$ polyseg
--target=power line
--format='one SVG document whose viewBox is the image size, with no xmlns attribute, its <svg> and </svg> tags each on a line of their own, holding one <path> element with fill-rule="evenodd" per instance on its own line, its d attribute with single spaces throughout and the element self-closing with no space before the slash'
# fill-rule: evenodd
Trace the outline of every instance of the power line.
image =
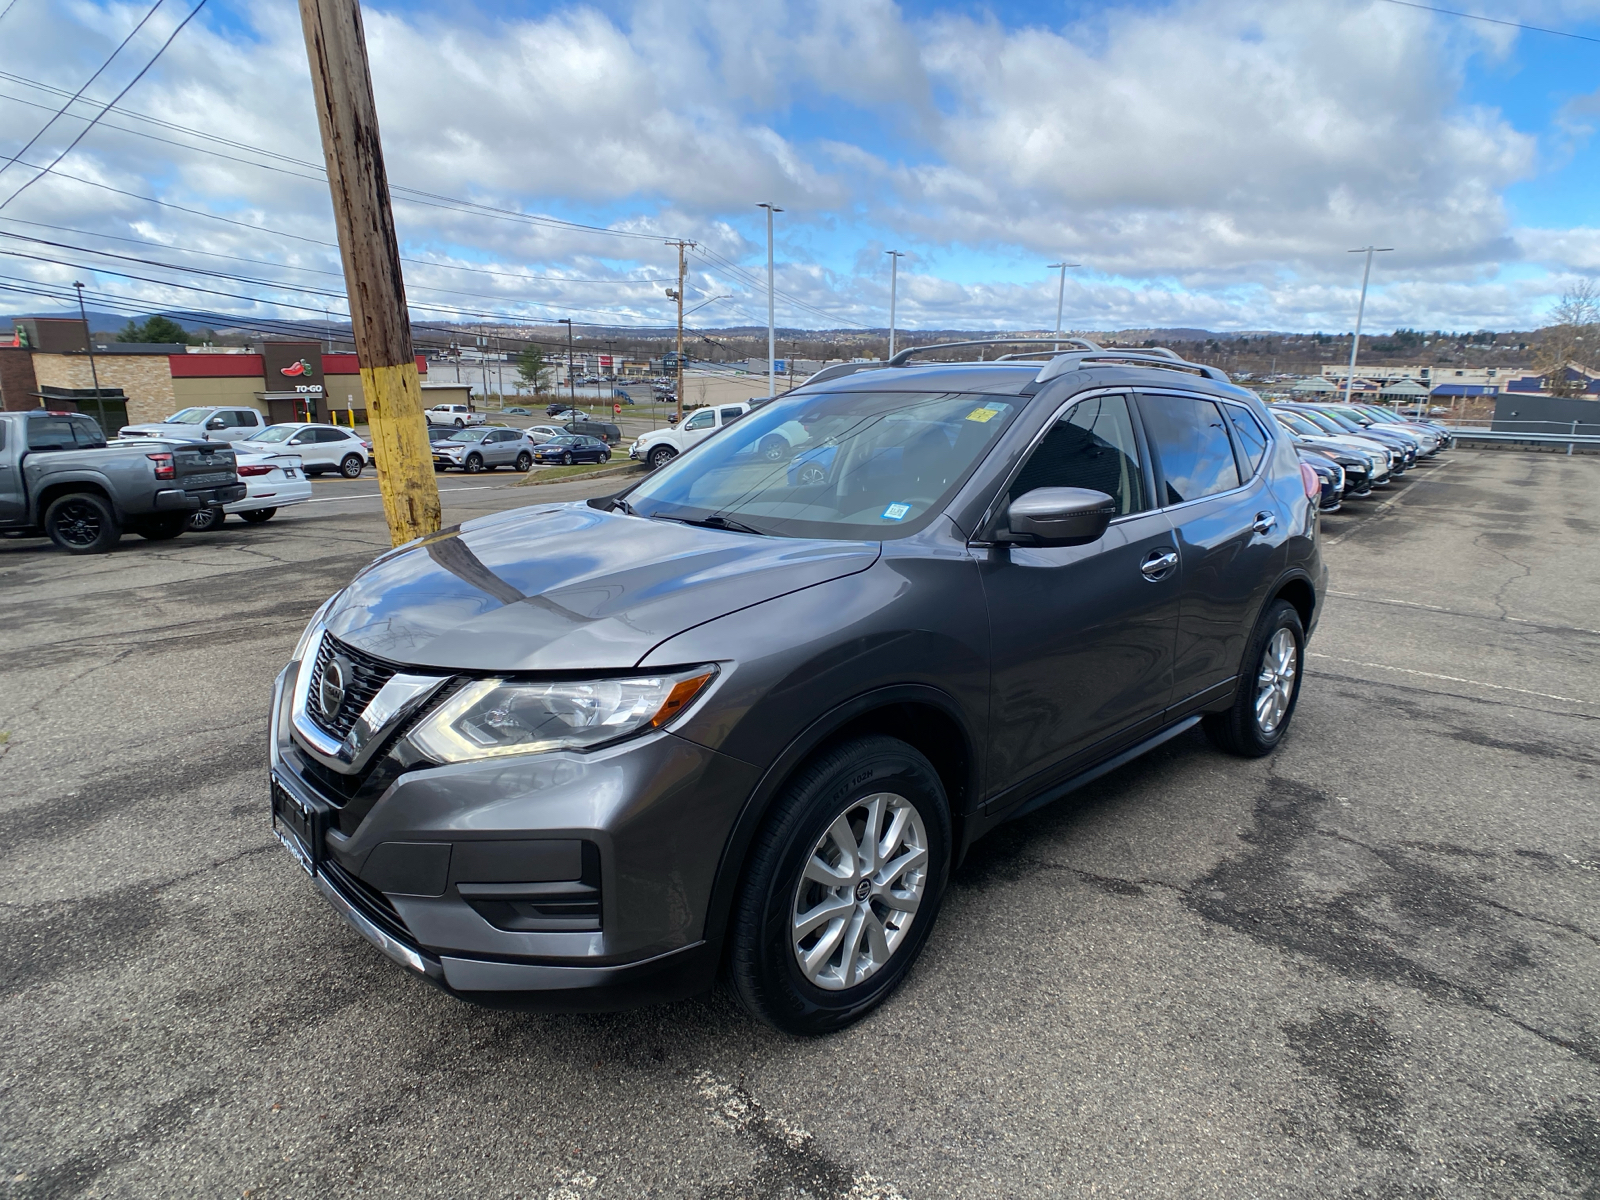
<svg viewBox="0 0 1600 1200">
<path fill-rule="evenodd" d="M 1528 31 L 1600 44 L 1600 38 L 1571 32 L 1530 25 L 1525 23 L 1443 8 L 1407 0 L 1386 0 L 1390 3 L 1414 9 Z"/>
<path fill-rule="evenodd" d="M 195 6 L 179 24 L 140 70 L 102 111 L 108 111 L 142 79 L 178 35 L 206 4 L 208 0 L 198 0 Z M 22 185 L 0 204 L 1 211 L 22 193 L 46 174 L 79 144 L 98 121 L 101 114 L 97 114 L 78 135 L 45 169 Z"/>
<path fill-rule="evenodd" d="M 83 94 L 92 83 L 105 71 L 128 44 L 143 28 L 165 1 L 156 0 L 156 2 L 89 78 L 45 123 L 21 149 L 0 165 L 0 175 L 37 143 L 44 134 Z M 9 12 L 12 5 L 8 3 L 6 11 Z"/>
<path fill-rule="evenodd" d="M 501 208 L 391 183 L 391 191 L 408 202 L 441 209 L 488 216 L 546 227 L 650 241 L 661 240 L 661 235 L 591 225 Z M 267 156 L 307 170 L 321 170 L 311 164 L 265 149 L 172 123 L 124 108 L 117 111 L 122 115 L 149 122 L 202 139 Z M 118 125 L 107 126 L 155 140 L 298 178 L 321 180 L 326 175 L 308 176 L 270 164 L 253 162 L 202 147 L 187 146 Z M 778 291 L 791 305 L 825 319 L 844 321 L 862 328 L 866 326 L 810 305 L 789 294 Z M 742 268 L 711 252 L 704 251 L 707 256 L 716 260 L 748 286 L 756 290 L 763 286 Z M 8 72 L 0 72 L 0 77 L 47 90 L 58 90 Z"/>
<path fill-rule="evenodd" d="M 342 272 L 204 250 L 177 244 L 100 233 L 11 218 L 0 218 L 4 221 L 90 237 L 98 237 L 123 242 L 284 270 L 319 274 L 343 279 Z M 482 269 L 481 273 L 508 278 L 541 281 L 618 283 L 622 282 L 653 283 L 658 281 L 651 278 L 633 280 L 583 280 L 560 276 L 541 277 Z M 56 247 L 112 257 L 123 257 L 94 248 L 29 238 L 24 235 L 0 231 L 0 237 L 20 238 Z M 475 293 L 411 283 L 418 290 L 490 300 L 518 299 L 504 295 Z M 204 271 L 200 268 L 136 258 L 130 260 L 176 270 Z M 420 260 L 402 258 L 403 262 L 449 269 L 476 270 Z M 566 310 L 572 307 L 534 299 L 520 301 Z M 598 312 L 603 310 L 572 308 L 572 311 Z M 281 286 L 273 281 L 251 281 L 265 283 L 269 286 Z"/>
</svg>

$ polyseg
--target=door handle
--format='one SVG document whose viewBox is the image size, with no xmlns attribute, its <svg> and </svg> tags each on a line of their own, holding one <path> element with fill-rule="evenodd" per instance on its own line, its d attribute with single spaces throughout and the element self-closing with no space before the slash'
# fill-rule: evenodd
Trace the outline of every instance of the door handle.
<svg viewBox="0 0 1600 1200">
<path fill-rule="evenodd" d="M 1176 551 L 1170 550 L 1153 550 L 1141 564 L 1140 569 L 1147 579 L 1154 581 L 1162 577 L 1178 563 L 1178 556 Z"/>
<path fill-rule="evenodd" d="M 1276 526 L 1276 515 L 1269 511 L 1264 511 L 1257 514 L 1251 529 L 1258 534 L 1267 534 Z"/>
</svg>

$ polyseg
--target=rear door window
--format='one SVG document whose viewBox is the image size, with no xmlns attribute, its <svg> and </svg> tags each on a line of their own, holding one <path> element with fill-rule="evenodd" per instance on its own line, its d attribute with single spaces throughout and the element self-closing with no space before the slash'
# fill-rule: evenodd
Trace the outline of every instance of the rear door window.
<svg viewBox="0 0 1600 1200">
<path fill-rule="evenodd" d="M 1227 491 L 1240 486 L 1240 478 L 1229 436 L 1217 403 L 1197 397 L 1167 394 L 1142 394 L 1138 401 L 1155 454 L 1161 478 L 1162 506 L 1174 505 Z"/>
<path fill-rule="evenodd" d="M 1033 451 L 1008 492 L 1011 500 L 1040 487 L 1074 487 L 1099 491 L 1115 498 L 1119 516 L 1147 509 L 1144 475 L 1127 399 L 1119 394 L 1085 398 L 1060 417 Z"/>
<path fill-rule="evenodd" d="M 63 450 L 75 448 L 76 442 L 69 419 L 65 417 L 33 418 L 27 422 L 28 432 L 28 448 L 33 451 L 44 451 Z"/>
<path fill-rule="evenodd" d="M 1234 431 L 1241 459 L 1240 467 L 1242 476 L 1249 477 L 1254 475 L 1266 453 L 1268 442 L 1267 435 L 1253 415 L 1244 409 L 1234 405 L 1224 405 L 1223 409 Z"/>
<path fill-rule="evenodd" d="M 720 410 L 721 419 L 724 425 L 729 424 L 740 418 L 743 414 L 743 410 L 736 407 L 724 408 Z"/>
</svg>

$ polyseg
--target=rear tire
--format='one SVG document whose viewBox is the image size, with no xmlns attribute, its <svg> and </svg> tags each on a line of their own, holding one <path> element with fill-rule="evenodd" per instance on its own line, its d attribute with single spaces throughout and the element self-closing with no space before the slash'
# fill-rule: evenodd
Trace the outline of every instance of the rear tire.
<svg viewBox="0 0 1600 1200">
<path fill-rule="evenodd" d="M 1295 710 L 1303 674 L 1305 633 L 1297 610 L 1281 598 L 1269 604 L 1247 645 L 1235 700 L 1225 712 L 1206 714 L 1202 723 L 1207 735 L 1220 750 L 1243 757 L 1262 757 L 1272 752 L 1283 739 Z"/>
<path fill-rule="evenodd" d="M 515 469 L 520 472 L 526 472 L 531 469 L 533 462 L 530 452 L 524 451 L 518 457 L 515 463 Z"/>
<path fill-rule="evenodd" d="M 788 1033 L 811 1035 L 832 1032 L 861 1018 L 886 999 L 910 969 L 933 927 L 950 869 L 951 823 L 947 799 L 937 772 L 921 753 L 897 739 L 875 734 L 820 753 L 801 769 L 774 805 L 751 850 L 730 930 L 729 975 L 735 995 L 754 1016 Z M 869 821 L 876 822 L 874 837 L 865 833 Z"/>
<path fill-rule="evenodd" d="M 340 466 L 340 472 L 346 479 L 356 479 L 362 474 L 364 463 L 362 457 L 351 453 L 343 459 Z"/>
<path fill-rule="evenodd" d="M 52 502 L 45 515 L 44 528 L 47 535 L 57 547 L 71 554 L 108 553 L 121 537 L 121 528 L 109 503 L 94 493 L 75 493 L 63 496 Z"/>
<path fill-rule="evenodd" d="M 277 511 L 275 507 L 245 511 L 238 514 L 242 520 L 252 524 L 261 524 L 271 519 Z"/>
<path fill-rule="evenodd" d="M 188 528 L 192 515 L 179 513 L 145 518 L 133 526 L 133 531 L 146 540 L 157 541 L 169 540 L 179 536 Z"/>
</svg>

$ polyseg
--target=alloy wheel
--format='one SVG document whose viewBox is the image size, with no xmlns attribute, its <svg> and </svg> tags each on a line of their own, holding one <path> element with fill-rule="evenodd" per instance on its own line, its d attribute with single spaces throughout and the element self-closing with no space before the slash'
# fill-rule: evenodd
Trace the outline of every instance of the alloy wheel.
<svg viewBox="0 0 1600 1200">
<path fill-rule="evenodd" d="M 1262 732 L 1269 735 L 1275 732 L 1288 710 L 1293 696 L 1298 669 L 1298 649 L 1292 632 L 1286 628 L 1279 628 L 1273 636 L 1264 652 L 1258 677 L 1258 688 L 1255 701 L 1256 721 Z"/>
<path fill-rule="evenodd" d="M 101 514 L 95 506 L 81 501 L 73 501 L 61 507 L 56 526 L 61 540 L 77 547 L 92 546 L 100 536 L 103 528 Z"/>
<path fill-rule="evenodd" d="M 884 791 L 853 801 L 832 821 L 807 858 L 792 903 L 791 944 L 799 970 L 812 985 L 832 991 L 854 987 L 885 966 L 904 941 L 927 889 L 930 841 L 922 817 L 908 798 Z"/>
</svg>

